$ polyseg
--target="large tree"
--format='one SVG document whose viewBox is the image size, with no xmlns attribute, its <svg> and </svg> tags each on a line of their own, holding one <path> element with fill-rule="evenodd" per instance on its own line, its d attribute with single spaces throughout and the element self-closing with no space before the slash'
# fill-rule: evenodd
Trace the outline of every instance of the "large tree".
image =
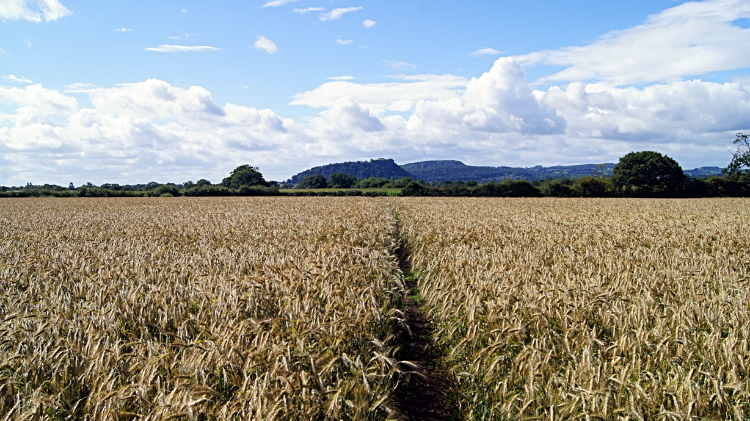
<svg viewBox="0 0 750 421">
<path fill-rule="evenodd" d="M 740 174 L 744 172 L 748 172 L 750 168 L 750 144 L 749 135 L 742 133 L 737 133 L 734 144 L 738 145 L 738 149 L 733 155 L 732 161 L 730 163 L 726 168 L 722 169 L 722 172 L 728 174 Z"/>
<path fill-rule="evenodd" d="M 258 167 L 254 167 L 247 164 L 237 166 L 230 174 L 230 176 L 222 180 L 222 186 L 237 189 L 243 186 L 255 186 L 259 185 L 268 187 L 268 183 L 264 179 L 262 175 L 258 170 Z"/>
<path fill-rule="evenodd" d="M 311 175 L 304 178 L 299 184 L 296 188 L 303 189 L 315 189 L 326 188 L 328 187 L 327 182 L 324 176 L 319 174 L 314 174 L 316 175 Z"/>
<path fill-rule="evenodd" d="M 612 177 L 613 181 L 621 185 L 652 189 L 661 188 L 672 188 L 684 181 L 685 176 L 681 167 L 674 159 L 655 151 L 644 151 L 640 152 L 632 152 L 622 157 L 619 162 L 614 168 Z"/>
<path fill-rule="evenodd" d="M 342 173 L 336 173 L 331 175 L 328 181 L 329 187 L 334 188 L 351 188 L 358 181 L 357 177 L 348 174 Z"/>
</svg>

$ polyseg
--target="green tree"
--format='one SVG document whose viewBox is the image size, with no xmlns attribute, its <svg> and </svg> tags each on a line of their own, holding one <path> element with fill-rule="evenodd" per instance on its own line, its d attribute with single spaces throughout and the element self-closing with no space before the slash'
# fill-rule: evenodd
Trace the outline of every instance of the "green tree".
<svg viewBox="0 0 750 421">
<path fill-rule="evenodd" d="M 268 183 L 264 179 L 262 175 L 258 170 L 258 167 L 254 167 L 247 164 L 237 166 L 230 174 L 230 176 L 223 179 L 221 184 L 225 187 L 236 189 L 240 188 L 242 186 L 256 186 L 258 185 L 267 187 Z"/>
<path fill-rule="evenodd" d="M 750 172 L 750 146 L 750 135 L 742 133 L 737 133 L 736 138 L 733 143 L 738 145 L 738 149 L 733 155 L 732 160 L 726 168 L 722 169 L 722 173 L 735 175 L 745 172 Z"/>
<path fill-rule="evenodd" d="M 670 189 L 675 187 L 684 181 L 685 176 L 681 167 L 674 159 L 655 151 L 643 151 L 641 152 L 632 152 L 622 157 L 613 170 L 612 180 L 621 186 L 634 187 L 641 189 Z"/>
<path fill-rule="evenodd" d="M 332 188 L 350 188 L 358 181 L 357 177 L 348 174 L 342 173 L 336 173 L 331 175 L 328 181 L 328 186 Z"/>
<path fill-rule="evenodd" d="M 314 174 L 316 175 L 311 175 L 304 178 L 299 184 L 296 188 L 303 189 L 316 189 L 327 188 L 328 184 L 324 176 L 320 174 Z"/>
<path fill-rule="evenodd" d="M 200 179 L 196 182 L 196 186 L 199 187 L 210 186 L 211 184 L 212 183 L 208 180 L 204 179 Z"/>
<path fill-rule="evenodd" d="M 425 188 L 417 182 L 412 181 L 405 186 L 401 192 L 402 196 L 422 196 L 425 192 Z"/>
</svg>

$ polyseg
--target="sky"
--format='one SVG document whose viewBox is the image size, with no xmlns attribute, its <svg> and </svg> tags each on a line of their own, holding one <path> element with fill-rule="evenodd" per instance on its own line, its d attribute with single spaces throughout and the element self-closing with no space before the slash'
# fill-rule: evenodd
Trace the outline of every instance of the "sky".
<svg viewBox="0 0 750 421">
<path fill-rule="evenodd" d="M 676 159 L 685 169 L 729 164 L 736 132 L 750 132 L 750 0 L 710 0 L 690 2 L 666 0 L 578 1 L 312 0 L 160 1 L 0 0 L 0 185 L 109 183 L 182 182 L 204 178 L 217 183 L 241 163 L 257 166 L 267 179 L 282 180 L 310 167 L 335 162 L 391 157 L 400 163 L 452 158 L 470 165 L 526 167 L 611 162 L 632 151 L 655 150 Z"/>
</svg>

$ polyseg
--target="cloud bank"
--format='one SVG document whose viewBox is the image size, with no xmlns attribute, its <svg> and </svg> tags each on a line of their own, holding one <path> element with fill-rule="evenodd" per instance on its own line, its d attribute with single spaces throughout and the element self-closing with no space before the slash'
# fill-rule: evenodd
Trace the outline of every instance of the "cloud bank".
<svg viewBox="0 0 750 421">
<path fill-rule="evenodd" d="M 323 110 L 304 124 L 278 115 L 273 111 L 232 104 L 218 105 L 208 90 L 198 86 L 180 88 L 155 79 L 105 89 L 82 84 L 70 87 L 88 94 L 92 107 L 81 107 L 76 98 L 40 85 L 0 88 L 0 102 L 15 108 L 12 114 L 0 114 L 0 154 L 6 163 L 0 173 L 3 182 L 68 182 L 183 181 L 201 176 L 217 180 L 239 163 L 256 163 L 271 179 L 282 179 L 309 166 L 340 160 L 385 156 L 404 162 L 433 158 L 463 159 L 474 164 L 523 165 L 616 161 L 619 156 L 648 144 L 688 165 L 728 162 L 734 131 L 750 129 L 750 93 L 741 83 L 716 83 L 697 80 L 668 82 L 641 88 L 619 88 L 601 84 L 574 83 L 541 91 L 526 82 L 525 68 L 512 58 L 503 56 L 482 76 L 469 79 L 450 75 L 400 76 L 384 84 L 357 84 L 347 78 L 327 82 L 314 90 L 296 95 L 291 103 Z"/>
</svg>

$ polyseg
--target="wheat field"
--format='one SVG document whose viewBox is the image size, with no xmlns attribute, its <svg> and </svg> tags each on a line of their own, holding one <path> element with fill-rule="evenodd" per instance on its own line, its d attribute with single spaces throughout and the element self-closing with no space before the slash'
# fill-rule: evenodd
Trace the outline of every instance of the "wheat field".
<svg viewBox="0 0 750 421">
<path fill-rule="evenodd" d="M 666 419 L 750 419 L 750 199 L 659 200 L 627 199 L 289 198 L 251 198 L 12 199 L 0 201 L 0 419 L 179 420 L 403 420 L 395 390 L 414 366 L 398 358 L 408 321 L 404 317 L 405 283 L 394 252 L 401 241 L 407 244 L 422 309 L 432 321 L 434 346 L 452 383 L 448 387 L 461 418 L 474 420 L 549 419 L 657 420 Z"/>
<path fill-rule="evenodd" d="M 401 231 L 411 249 L 412 264 L 425 306 L 434 323 L 434 339 L 445 354 L 445 363 L 455 382 L 456 402 L 466 419 L 485 420 L 516 419 L 620 419 L 643 420 L 678 419 L 750 419 L 750 201 L 743 199 L 675 200 L 581 199 L 420 199 L 399 200 L 398 207 Z"/>
<path fill-rule="evenodd" d="M 127 420 L 206 419 L 241 420 L 384 419 L 396 417 L 392 393 L 398 374 L 395 339 L 404 287 L 392 253 L 394 220 L 386 202 L 362 198 L 162 198 L 138 199 L 44 199 L 0 201 L 0 412 L 4 419 L 60 419 Z"/>
</svg>

